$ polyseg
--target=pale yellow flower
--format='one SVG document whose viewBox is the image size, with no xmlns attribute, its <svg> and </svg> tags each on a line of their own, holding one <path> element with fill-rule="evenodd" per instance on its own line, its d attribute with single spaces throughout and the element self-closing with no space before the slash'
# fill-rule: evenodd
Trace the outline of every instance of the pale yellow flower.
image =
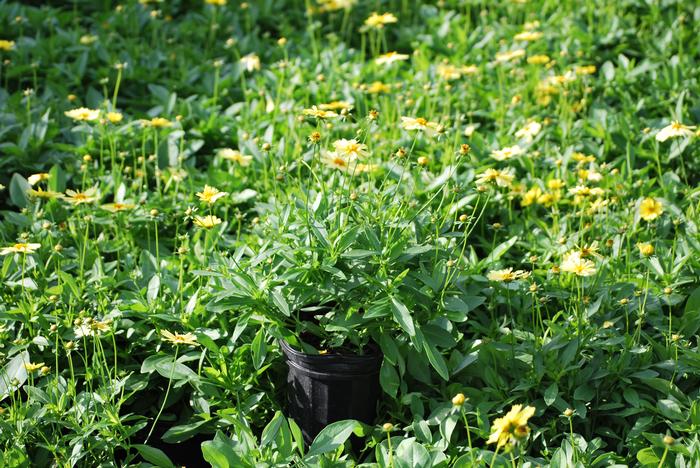
<svg viewBox="0 0 700 468">
<path fill-rule="evenodd" d="M 65 112 L 64 114 L 68 117 L 74 120 L 79 121 L 93 121 L 98 119 L 100 111 L 82 107 L 74 109 Z"/>
<path fill-rule="evenodd" d="M 208 4 L 218 6 L 224 6 L 227 4 L 227 0 L 205 0 L 205 3 Z"/>
<path fill-rule="evenodd" d="M 64 199 L 70 203 L 77 206 L 77 205 L 89 203 L 93 203 L 97 201 L 99 197 L 98 198 L 97 188 L 92 187 L 82 192 L 75 191 L 70 189 L 66 190 L 66 194 Z"/>
<path fill-rule="evenodd" d="M 593 276 L 596 272 L 595 264 L 591 261 L 583 258 L 581 254 L 580 250 L 575 250 L 566 254 L 560 266 L 561 271 L 563 271 L 576 274 L 578 276 Z"/>
<path fill-rule="evenodd" d="M 202 201 L 210 205 L 215 203 L 219 199 L 228 195 L 228 192 L 221 191 L 214 187 L 207 185 L 205 185 L 204 189 L 200 192 L 196 193 L 196 196 Z"/>
<path fill-rule="evenodd" d="M 251 53 L 242 57 L 239 61 L 243 67 L 247 72 L 252 72 L 256 70 L 260 70 L 261 66 L 261 62 L 259 57 L 255 53 Z"/>
<path fill-rule="evenodd" d="M 34 186 L 40 182 L 48 180 L 50 178 L 50 174 L 46 173 L 38 173 L 30 175 L 27 179 L 27 180 L 30 186 Z"/>
<path fill-rule="evenodd" d="M 195 335 L 191 333 L 179 334 L 181 333 L 173 333 L 166 330 L 161 330 L 160 334 L 164 340 L 169 342 L 175 345 L 187 345 L 194 346 L 198 345 L 197 339 Z"/>
<path fill-rule="evenodd" d="M 235 162 L 244 167 L 250 165 L 254 157 L 247 155 L 243 155 L 239 150 L 235 150 L 230 148 L 223 148 L 218 153 L 221 158 Z"/>
<path fill-rule="evenodd" d="M 496 54 L 495 58 L 497 62 L 501 63 L 510 62 L 521 58 L 525 56 L 525 49 L 516 49 L 510 51 L 500 52 Z"/>
<path fill-rule="evenodd" d="M 322 110 L 315 105 L 310 108 L 303 110 L 303 115 L 310 116 L 314 117 L 318 119 L 322 119 L 335 118 L 339 116 L 339 114 L 333 111 L 327 110 Z"/>
<path fill-rule="evenodd" d="M 34 363 L 28 362 L 30 363 L 24 363 L 24 367 L 26 371 L 30 373 L 39 370 L 46 365 L 45 364 L 44 362 L 38 363 Z"/>
<path fill-rule="evenodd" d="M 215 216 L 211 215 L 203 216 L 195 216 L 193 222 L 196 226 L 207 229 L 213 228 L 213 227 L 222 223 L 221 219 Z"/>
<path fill-rule="evenodd" d="M 543 33 L 538 31 L 524 31 L 514 36 L 514 39 L 518 41 L 535 41 L 539 39 L 543 36 Z"/>
<path fill-rule="evenodd" d="M 334 101 L 324 104 L 319 104 L 318 108 L 325 111 L 350 110 L 354 107 L 349 103 L 345 101 Z"/>
<path fill-rule="evenodd" d="M 372 94 L 387 93 L 391 91 L 391 87 L 388 85 L 378 81 L 375 81 L 368 86 L 366 92 Z"/>
<path fill-rule="evenodd" d="M 122 211 L 126 211 L 131 210 L 135 208 L 135 204 L 129 203 L 113 202 L 115 203 L 110 203 L 101 205 L 101 208 L 107 211 L 114 213 Z"/>
<path fill-rule="evenodd" d="M 531 273 L 523 270 L 514 270 L 510 267 L 502 270 L 493 270 L 488 272 L 487 277 L 490 281 L 501 282 L 509 282 L 522 279 L 525 279 L 529 277 Z"/>
<path fill-rule="evenodd" d="M 31 254 L 41 247 L 41 244 L 35 243 L 16 243 L 12 245 L 0 249 L 0 255 L 7 255 L 13 253 Z"/>
<path fill-rule="evenodd" d="M 115 124 L 120 122 L 123 120 L 123 116 L 121 113 L 117 112 L 108 112 L 106 115 L 108 121 L 111 123 Z"/>
<path fill-rule="evenodd" d="M 65 196 L 62 193 L 48 190 L 43 190 L 40 186 L 36 189 L 28 189 L 26 193 L 29 197 L 44 199 L 61 199 Z"/>
<path fill-rule="evenodd" d="M 517 145 L 510 147 L 505 147 L 501 149 L 497 150 L 493 150 L 491 153 L 491 157 L 499 161 L 507 160 L 520 155 L 524 154 L 524 149 Z"/>
<path fill-rule="evenodd" d="M 172 126 L 172 122 L 162 117 L 155 117 L 149 120 L 147 119 L 140 121 L 142 125 L 147 127 L 149 126 L 155 128 L 166 128 Z"/>
<path fill-rule="evenodd" d="M 81 36 L 80 41 L 79 39 L 80 44 L 84 45 L 88 45 L 92 44 L 98 40 L 98 37 L 94 35 L 88 35 L 90 34 Z"/>
<path fill-rule="evenodd" d="M 477 176 L 476 184 L 479 185 L 490 183 L 494 183 L 500 187 L 510 187 L 514 178 L 514 172 L 511 168 L 507 168 L 501 171 L 501 170 L 490 168 Z"/>
<path fill-rule="evenodd" d="M 694 136 L 693 129 L 697 128 L 694 126 L 687 126 L 677 121 L 673 121 L 671 124 L 665 127 L 659 131 L 656 135 L 656 140 L 660 142 L 664 142 L 670 138 L 685 137 L 690 137 Z"/>
<path fill-rule="evenodd" d="M 550 61 L 551 60 L 549 56 L 542 54 L 538 54 L 540 55 L 534 55 L 527 58 L 527 62 L 528 64 L 537 65 L 543 65 L 549 63 Z"/>
<path fill-rule="evenodd" d="M 349 159 L 349 160 L 360 159 L 369 155 L 366 145 L 358 142 L 356 139 L 346 140 L 348 139 L 339 139 L 334 142 L 333 145 L 337 154 Z"/>
<path fill-rule="evenodd" d="M 428 135 L 432 135 L 439 131 L 441 127 L 438 123 L 429 121 L 424 118 L 420 117 L 416 118 L 402 116 L 401 119 L 402 120 L 401 125 L 403 129 L 408 130 L 417 130 L 425 132 Z"/>
<path fill-rule="evenodd" d="M 542 126 L 539 122 L 533 121 L 529 121 L 525 126 L 518 130 L 515 134 L 516 137 L 526 142 L 531 142 L 537 134 L 541 131 Z"/>
<path fill-rule="evenodd" d="M 378 14 L 377 12 L 373 12 L 365 21 L 364 24 L 367 28 L 377 29 L 381 29 L 387 24 L 396 23 L 399 19 L 391 13 Z"/>
<path fill-rule="evenodd" d="M 390 65 L 396 62 L 401 61 L 408 60 L 410 56 L 406 54 L 402 54 L 392 51 L 385 54 L 379 56 L 375 59 L 375 63 L 379 65 Z"/>
</svg>

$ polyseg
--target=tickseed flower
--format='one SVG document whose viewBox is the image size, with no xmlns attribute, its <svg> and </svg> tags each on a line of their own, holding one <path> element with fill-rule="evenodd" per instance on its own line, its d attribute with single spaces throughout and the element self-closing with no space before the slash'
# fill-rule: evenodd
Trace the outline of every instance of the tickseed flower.
<svg viewBox="0 0 700 468">
<path fill-rule="evenodd" d="M 397 23 L 398 19 L 391 13 L 378 14 L 377 12 L 373 12 L 365 21 L 364 24 L 367 28 L 372 29 L 382 29 L 386 24 Z"/>
<path fill-rule="evenodd" d="M 205 216 L 194 216 L 193 223 L 197 226 L 205 229 L 209 229 L 213 227 L 222 223 L 221 219 L 215 216 L 211 215 Z"/>
<path fill-rule="evenodd" d="M 260 58 L 254 53 L 250 53 L 242 57 L 239 61 L 240 63 L 247 72 L 252 72 L 256 70 L 260 70 L 261 66 Z"/>
<path fill-rule="evenodd" d="M 30 373 L 41 369 L 41 368 L 45 366 L 45 362 L 37 363 L 33 363 L 29 362 L 24 364 L 26 371 Z"/>
<path fill-rule="evenodd" d="M 515 136 L 520 139 L 527 142 L 531 142 L 537 134 L 541 131 L 542 125 L 535 121 L 530 121 L 523 127 L 516 132 Z"/>
<path fill-rule="evenodd" d="M 228 192 L 224 192 L 220 191 L 216 188 L 208 185 L 205 185 L 204 189 L 196 194 L 199 199 L 204 202 L 210 205 L 214 203 L 219 199 L 228 195 Z"/>
<path fill-rule="evenodd" d="M 514 171 L 510 168 L 499 170 L 490 168 L 477 176 L 476 184 L 481 185 L 489 183 L 494 183 L 498 186 L 503 187 L 510 187 L 514 178 Z"/>
<path fill-rule="evenodd" d="M 637 246 L 641 255 L 646 257 L 651 256 L 654 252 L 654 247 L 652 244 L 648 243 L 638 243 Z"/>
<path fill-rule="evenodd" d="M 533 65 L 542 65 L 546 64 L 550 62 L 550 57 L 546 55 L 542 54 L 538 55 L 534 55 L 527 58 L 527 63 Z"/>
<path fill-rule="evenodd" d="M 224 6 L 227 4 L 227 0 L 205 0 L 205 3 L 208 4 L 218 6 Z"/>
<path fill-rule="evenodd" d="M 577 274 L 575 275 L 585 277 L 594 275 L 596 272 L 595 264 L 591 261 L 583 258 L 579 249 L 568 253 L 564 258 L 560 266 L 561 271 L 572 273 Z"/>
<path fill-rule="evenodd" d="M 538 31 L 524 31 L 514 36 L 514 39 L 518 41 L 535 41 L 539 39 L 543 36 L 543 33 Z"/>
<path fill-rule="evenodd" d="M 674 121 L 670 124 L 659 131 L 656 135 L 656 140 L 660 142 L 664 142 L 670 138 L 685 137 L 692 137 L 694 134 L 693 129 L 695 129 L 695 126 L 688 126 L 684 125 L 678 121 Z"/>
<path fill-rule="evenodd" d="M 374 94 L 387 93 L 391 91 L 391 89 L 390 85 L 377 81 L 376 81 L 372 83 L 367 87 L 366 92 L 370 94 Z"/>
<path fill-rule="evenodd" d="M 402 128 L 406 130 L 419 130 L 424 132 L 429 135 L 433 135 L 439 130 L 440 126 L 438 123 L 429 121 L 424 118 L 420 117 L 416 118 L 408 117 L 401 117 L 402 122 L 401 123 Z"/>
<path fill-rule="evenodd" d="M 221 158 L 235 162 L 244 167 L 249 165 L 254 157 L 247 155 L 243 155 L 239 150 L 235 150 L 230 148 L 224 148 L 219 151 L 218 154 Z"/>
<path fill-rule="evenodd" d="M 64 199 L 73 205 L 77 205 L 96 202 L 98 200 L 97 189 L 92 187 L 82 192 L 75 191 L 70 189 L 66 190 L 66 194 Z"/>
<path fill-rule="evenodd" d="M 653 198 L 645 198 L 641 203 L 639 207 L 639 211 L 640 217 L 646 221 L 651 221 L 659 217 L 663 212 L 663 206 L 662 202 L 657 200 Z"/>
<path fill-rule="evenodd" d="M 496 443 L 498 448 L 506 447 L 506 450 L 510 450 L 518 441 L 527 437 L 530 430 L 527 424 L 529 419 L 535 414 L 535 408 L 530 406 L 523 407 L 519 404 L 513 405 L 511 409 L 504 417 L 495 419 L 491 427 L 491 434 L 486 444 Z"/>
<path fill-rule="evenodd" d="M 318 119 L 322 119 L 335 118 L 339 116 L 339 114 L 335 112 L 328 110 L 322 110 L 315 105 L 310 108 L 303 110 L 303 115 L 310 116 L 314 117 Z"/>
<path fill-rule="evenodd" d="M 543 194 L 542 190 L 537 186 L 534 186 L 522 195 L 521 206 L 525 207 L 533 204 L 534 203 L 538 202 L 540 198 Z"/>
<path fill-rule="evenodd" d="M 347 157 L 339 154 L 335 152 L 330 151 L 325 154 L 321 160 L 322 163 L 328 167 L 333 168 L 339 170 L 343 172 L 352 172 L 354 165 L 354 161 Z"/>
<path fill-rule="evenodd" d="M 100 111 L 87 108 L 83 107 L 73 109 L 65 112 L 64 114 L 68 117 L 74 120 L 79 121 L 93 121 L 98 119 Z"/>
<path fill-rule="evenodd" d="M 503 63 L 513 61 L 522 58 L 525 54 L 525 49 L 514 49 L 516 50 L 501 52 L 496 54 L 495 59 L 497 63 Z"/>
<path fill-rule="evenodd" d="M 162 117 L 155 117 L 149 120 L 147 119 L 140 121 L 142 125 L 147 127 L 149 126 L 155 128 L 166 128 L 172 126 L 172 122 Z"/>
<path fill-rule="evenodd" d="M 318 108 L 322 110 L 328 110 L 332 111 L 341 110 L 347 110 L 347 111 L 351 110 L 353 106 L 349 103 L 345 101 L 331 101 L 333 102 L 318 105 Z"/>
<path fill-rule="evenodd" d="M 113 124 L 119 123 L 123 120 L 123 116 L 121 113 L 117 112 L 108 112 L 106 116 L 108 121 Z"/>
<path fill-rule="evenodd" d="M 101 205 L 101 208 L 107 211 L 114 213 L 122 211 L 126 211 L 134 209 L 135 205 L 131 203 L 125 203 L 115 202 Z"/>
<path fill-rule="evenodd" d="M 40 186 L 36 189 L 28 189 L 26 193 L 29 196 L 33 198 L 48 199 L 56 199 L 56 198 L 60 199 L 64 197 L 62 193 L 48 190 L 43 190 Z"/>
<path fill-rule="evenodd" d="M 316 0 L 319 4 L 318 12 L 326 12 L 335 11 L 343 9 L 348 10 L 352 8 L 357 2 L 357 0 Z"/>
<path fill-rule="evenodd" d="M 10 51 L 14 49 L 15 47 L 15 43 L 14 41 L 6 40 L 0 40 L 0 50 L 5 51 Z"/>
<path fill-rule="evenodd" d="M 40 182 L 48 180 L 50 178 L 50 174 L 46 173 L 36 173 L 38 174 L 33 174 L 28 177 L 27 180 L 30 186 L 33 186 Z"/>
<path fill-rule="evenodd" d="M 14 253 L 31 254 L 41 247 L 41 244 L 35 243 L 16 243 L 12 245 L 0 249 L 0 255 L 6 255 Z"/>
<path fill-rule="evenodd" d="M 393 51 L 379 56 L 375 59 L 375 63 L 379 65 L 390 65 L 394 63 L 399 61 L 403 61 L 409 59 L 409 55 L 405 54 L 401 54 L 397 52 Z"/>
<path fill-rule="evenodd" d="M 382 426 L 382 430 L 385 432 L 390 432 L 393 430 L 394 426 L 392 423 L 384 423 Z"/>
<path fill-rule="evenodd" d="M 510 147 L 505 147 L 501 149 L 497 150 L 492 150 L 491 157 L 499 161 L 502 161 L 510 159 L 513 157 L 521 155 L 524 153 L 524 149 L 517 145 Z"/>
<path fill-rule="evenodd" d="M 464 75 L 469 75 L 476 74 L 479 68 L 473 65 L 458 67 L 454 65 L 450 64 L 446 64 L 442 63 L 444 64 L 439 64 L 436 68 L 437 75 L 446 80 L 449 81 L 461 78 Z"/>
<path fill-rule="evenodd" d="M 88 35 L 90 34 L 81 36 L 79 40 L 80 44 L 84 45 L 88 45 L 92 44 L 98 40 L 98 37 L 94 35 Z"/>
<path fill-rule="evenodd" d="M 355 139 L 348 140 L 346 139 L 338 139 L 333 144 L 336 153 L 352 160 L 355 159 L 362 159 L 368 155 L 367 146 L 364 144 L 360 143 Z"/>
<path fill-rule="evenodd" d="M 521 279 L 525 279 L 529 277 L 531 273 L 523 270 L 513 270 L 513 268 L 508 268 L 501 270 L 493 270 L 487 273 L 487 277 L 490 281 L 501 282 L 509 282 Z"/>
<path fill-rule="evenodd" d="M 195 335 L 191 333 L 179 334 L 181 333 L 172 333 L 166 330 L 161 330 L 160 334 L 164 340 L 169 342 L 175 345 L 187 345 L 194 346 L 198 345 L 197 339 Z"/>
</svg>

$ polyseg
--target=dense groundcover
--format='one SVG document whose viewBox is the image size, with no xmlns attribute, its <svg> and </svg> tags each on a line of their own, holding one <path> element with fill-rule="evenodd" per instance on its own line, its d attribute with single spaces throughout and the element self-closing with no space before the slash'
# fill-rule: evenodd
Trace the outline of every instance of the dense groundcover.
<svg viewBox="0 0 700 468">
<path fill-rule="evenodd" d="M 700 194 L 699 8 L 695 2 L 666 0 L 506 1 L 295 0 L 227 1 L 74 1 L 0 2 L 0 466 L 272 466 L 700 467 L 700 240 L 697 229 Z M 312 356 L 380 356 L 379 395 L 375 421 L 344 420 L 328 426 L 309 444 L 288 411 L 283 340 Z"/>
</svg>

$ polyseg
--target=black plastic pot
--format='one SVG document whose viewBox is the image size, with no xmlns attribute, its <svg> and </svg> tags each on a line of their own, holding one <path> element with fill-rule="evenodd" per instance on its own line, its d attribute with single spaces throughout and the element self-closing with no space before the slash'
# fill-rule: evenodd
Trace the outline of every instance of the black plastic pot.
<svg viewBox="0 0 700 468">
<path fill-rule="evenodd" d="M 281 341 L 281 346 L 289 369 L 287 378 L 288 416 L 294 419 L 301 429 L 306 442 L 310 443 L 326 425 L 343 419 L 355 419 L 371 425 L 376 417 L 376 406 L 380 394 L 379 373 L 382 361 L 382 354 L 358 355 L 311 355 L 300 352 L 290 347 L 288 343 Z"/>
</svg>

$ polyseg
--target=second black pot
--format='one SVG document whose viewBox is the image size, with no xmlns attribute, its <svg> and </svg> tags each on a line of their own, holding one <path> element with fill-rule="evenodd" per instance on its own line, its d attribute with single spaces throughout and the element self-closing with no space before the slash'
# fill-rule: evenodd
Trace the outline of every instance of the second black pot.
<svg viewBox="0 0 700 468">
<path fill-rule="evenodd" d="M 287 343 L 282 340 L 281 345 L 289 370 L 287 379 L 288 414 L 299 426 L 306 442 L 310 443 L 321 430 L 329 424 L 340 420 L 353 419 L 369 424 L 373 423 L 376 416 L 376 406 L 380 395 L 379 372 L 383 358 L 381 354 L 361 355 L 312 355 L 303 353 L 294 349 Z"/>
</svg>

